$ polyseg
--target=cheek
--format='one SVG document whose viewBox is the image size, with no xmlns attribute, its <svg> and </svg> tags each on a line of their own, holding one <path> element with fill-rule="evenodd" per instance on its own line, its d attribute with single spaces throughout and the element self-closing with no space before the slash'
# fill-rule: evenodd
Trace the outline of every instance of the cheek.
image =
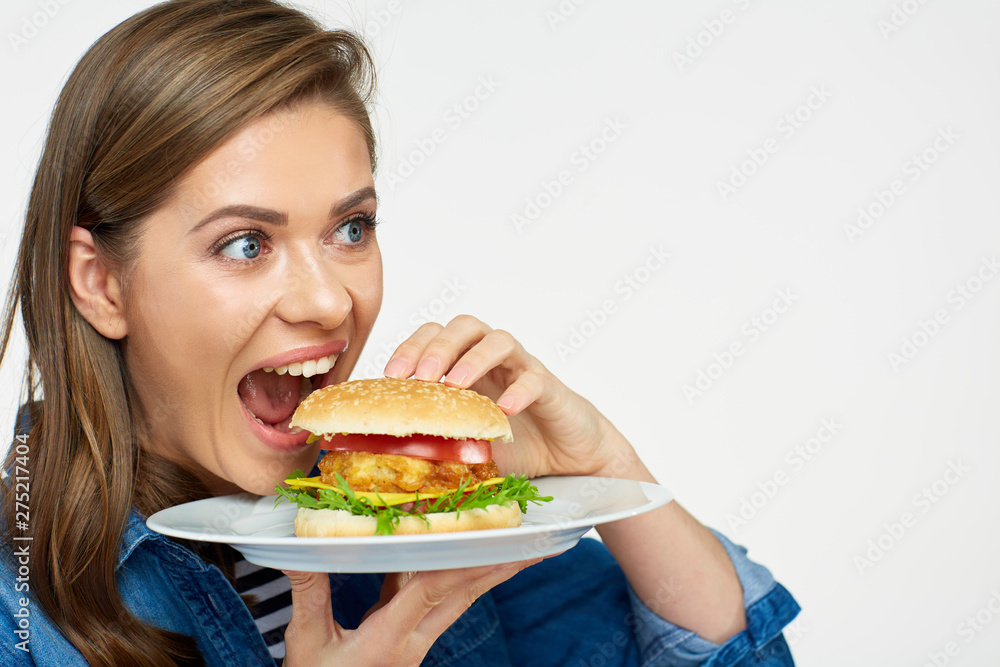
<svg viewBox="0 0 1000 667">
<path fill-rule="evenodd" d="M 253 291 L 234 281 L 204 276 L 195 271 L 185 273 L 147 270 L 138 280 L 127 311 L 129 331 L 126 341 L 130 373 L 139 393 L 144 413 L 162 412 L 171 404 L 184 411 L 184 422 L 189 422 L 208 407 L 212 390 L 225 386 L 228 370 L 235 353 L 259 325 L 268 310 L 252 299 Z"/>
<path fill-rule="evenodd" d="M 234 347 L 246 333 L 253 330 L 267 309 L 256 307 L 250 296 L 253 292 L 245 286 L 237 286 L 231 281 L 203 280 L 194 274 L 183 276 L 175 275 L 163 280 L 149 280 L 136 301 L 129 320 L 130 332 L 135 331 L 135 338 L 142 337 L 148 344 L 144 346 L 155 354 L 176 358 L 178 362 L 190 366 L 194 359 L 219 359 L 218 352 Z"/>
<path fill-rule="evenodd" d="M 383 295 L 383 278 L 381 254 L 376 246 L 373 258 L 367 264 L 364 278 L 356 287 L 352 295 L 358 315 L 358 320 L 363 320 L 369 331 L 380 311 Z"/>
<path fill-rule="evenodd" d="M 381 308 L 382 294 L 381 275 L 378 280 L 374 280 L 361 287 L 352 294 L 354 312 L 353 316 L 355 328 L 355 340 L 352 346 L 359 356 L 370 335 Z"/>
</svg>

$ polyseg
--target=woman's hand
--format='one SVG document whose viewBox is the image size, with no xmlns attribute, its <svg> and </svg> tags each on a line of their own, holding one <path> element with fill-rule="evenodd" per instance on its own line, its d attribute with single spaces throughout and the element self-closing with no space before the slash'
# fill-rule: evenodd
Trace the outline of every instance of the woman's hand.
<svg viewBox="0 0 1000 667">
<path fill-rule="evenodd" d="M 384 369 L 387 376 L 402 378 L 413 376 L 420 380 L 439 381 L 444 375 L 444 382 L 452 386 L 472 389 L 493 399 L 510 418 L 515 444 L 511 446 L 494 445 L 494 455 L 500 470 L 535 477 L 547 475 L 587 475 L 627 477 L 642 467 L 630 445 L 592 404 L 570 390 L 505 331 L 492 329 L 474 317 L 462 315 L 445 325 L 426 323 L 399 346 Z"/>
<path fill-rule="evenodd" d="M 399 346 L 385 368 L 386 376 L 438 381 L 443 376 L 446 384 L 475 390 L 494 399 L 509 417 L 514 435 L 513 447 L 494 446 L 494 457 L 501 469 L 534 477 L 553 474 L 605 476 L 656 482 L 625 439 L 593 405 L 567 388 L 507 332 L 493 330 L 475 318 L 460 315 L 445 326 L 427 323 Z M 720 542 L 676 503 L 672 503 L 635 518 L 601 525 L 598 530 L 637 594 L 664 618 L 720 644 L 744 628 L 745 618 L 742 589 L 732 564 Z"/>
<path fill-rule="evenodd" d="M 371 609 L 357 630 L 344 630 L 332 617 L 329 575 L 323 573 L 287 572 L 292 588 L 292 617 L 285 634 L 286 667 L 322 665 L 381 665 L 402 667 L 419 664 L 436 639 L 482 594 L 540 559 L 483 567 L 386 575 L 379 602 Z"/>
</svg>

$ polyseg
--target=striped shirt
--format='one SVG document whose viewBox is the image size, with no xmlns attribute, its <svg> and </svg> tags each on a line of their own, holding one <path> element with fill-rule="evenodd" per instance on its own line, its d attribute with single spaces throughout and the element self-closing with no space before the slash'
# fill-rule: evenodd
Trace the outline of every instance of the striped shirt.
<svg viewBox="0 0 1000 667">
<path fill-rule="evenodd" d="M 271 655 L 279 666 L 282 662 L 285 654 L 284 634 L 292 614 L 290 581 L 282 572 L 252 564 L 238 554 L 235 562 L 236 590 L 242 596 L 253 596 L 248 605 L 257 627 L 263 637 Z"/>
</svg>

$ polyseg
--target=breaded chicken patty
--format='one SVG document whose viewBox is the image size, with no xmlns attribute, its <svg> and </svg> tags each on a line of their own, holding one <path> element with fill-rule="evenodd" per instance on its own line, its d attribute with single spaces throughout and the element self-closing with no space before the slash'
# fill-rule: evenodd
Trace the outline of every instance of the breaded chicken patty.
<svg viewBox="0 0 1000 667">
<path fill-rule="evenodd" d="M 332 451 L 325 455 L 319 465 L 323 483 L 336 484 L 336 473 L 344 478 L 353 491 L 413 493 L 428 493 L 445 492 L 456 489 L 463 481 L 471 477 L 472 484 L 500 476 L 499 470 L 494 462 L 470 464 L 414 458 L 408 456 L 362 452 Z"/>
</svg>

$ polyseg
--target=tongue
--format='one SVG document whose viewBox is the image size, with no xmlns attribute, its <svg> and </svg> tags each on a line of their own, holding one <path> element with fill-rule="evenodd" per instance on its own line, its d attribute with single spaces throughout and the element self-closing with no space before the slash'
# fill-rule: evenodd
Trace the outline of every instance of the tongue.
<svg viewBox="0 0 1000 667">
<path fill-rule="evenodd" d="M 244 404 L 255 416 L 265 423 L 273 426 L 287 421 L 293 413 L 299 401 L 301 377 L 282 375 L 257 370 L 247 375 L 239 384 L 238 392 Z"/>
</svg>

